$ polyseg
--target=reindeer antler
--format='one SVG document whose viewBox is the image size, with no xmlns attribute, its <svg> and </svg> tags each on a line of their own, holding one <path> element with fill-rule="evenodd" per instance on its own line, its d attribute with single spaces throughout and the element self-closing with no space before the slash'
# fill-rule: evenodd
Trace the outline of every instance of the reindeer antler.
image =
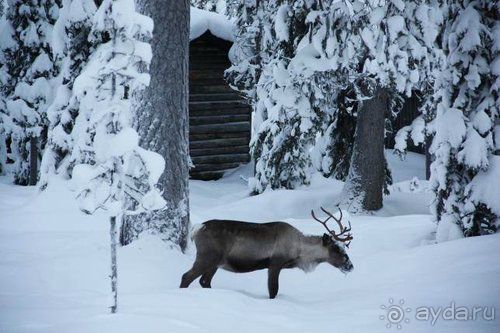
<svg viewBox="0 0 500 333">
<path fill-rule="evenodd" d="M 323 221 L 322 221 L 316 217 L 313 210 L 311 210 L 311 215 L 313 219 L 322 224 L 329 233 L 335 240 L 346 243 L 346 247 L 349 247 L 350 242 L 353 238 L 352 234 L 350 233 L 351 227 L 350 221 L 348 221 L 348 227 L 343 226 L 341 222 L 343 214 L 340 208 L 339 209 L 340 215 L 338 219 L 331 213 L 322 207 L 320 208 L 323 212 L 329 216 Z M 335 220 L 339 226 L 340 230 L 340 234 L 337 234 L 328 227 L 327 222 L 332 218 Z M 344 237 L 340 237 L 344 235 Z"/>
</svg>

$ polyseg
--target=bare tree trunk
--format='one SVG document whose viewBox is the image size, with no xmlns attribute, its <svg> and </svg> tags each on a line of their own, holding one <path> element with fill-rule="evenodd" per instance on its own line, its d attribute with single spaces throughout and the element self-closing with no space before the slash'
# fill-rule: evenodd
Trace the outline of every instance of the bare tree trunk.
<svg viewBox="0 0 500 333">
<path fill-rule="evenodd" d="M 385 175 L 384 134 L 384 128 L 385 114 L 388 106 L 387 95 L 383 88 L 377 87 L 374 92 L 373 98 L 363 101 L 358 110 L 358 114 L 355 134 L 353 151 L 348 178 L 344 186 L 341 203 L 351 211 L 366 211 L 377 210 L 381 208 L 383 203 L 383 191 Z"/>
<path fill-rule="evenodd" d="M 111 255 L 111 276 L 110 274 L 111 282 L 111 290 L 112 294 L 113 302 L 110 308 L 112 313 L 117 313 L 117 294 L 118 296 L 117 287 L 117 278 L 118 280 L 117 271 L 117 235 L 116 220 L 116 216 L 112 216 L 110 219 L 110 233 Z"/>
<path fill-rule="evenodd" d="M 37 184 L 38 172 L 38 138 L 33 136 L 31 137 L 30 138 L 30 158 L 29 179 L 29 185 L 35 185 Z"/>
<path fill-rule="evenodd" d="M 165 170 L 160 179 L 159 183 L 163 190 L 163 195 L 169 207 L 164 211 L 146 214 L 139 217 L 143 223 L 138 224 L 137 218 L 127 218 L 121 238 L 122 244 L 127 243 L 145 228 L 152 228 L 159 232 L 164 240 L 169 241 L 180 246 L 182 250 L 186 249 L 189 220 L 188 182 L 189 172 L 188 132 L 189 128 L 188 101 L 189 25 L 190 6 L 188 0 L 163 1 L 146 0 L 138 0 L 138 8 L 141 13 L 152 18 L 154 22 L 153 38 L 151 42 L 153 56 L 150 68 L 151 81 L 149 86 L 141 96 L 136 96 L 139 117 L 137 121 L 137 125 L 142 147 L 157 152 L 163 156 L 166 162 Z"/>
<path fill-rule="evenodd" d="M 427 135 L 425 141 L 425 152 L 426 176 L 426 180 L 429 180 L 431 175 L 431 171 L 430 167 L 433 160 L 433 156 L 430 152 L 431 143 L 432 145 L 433 136 Z"/>
</svg>

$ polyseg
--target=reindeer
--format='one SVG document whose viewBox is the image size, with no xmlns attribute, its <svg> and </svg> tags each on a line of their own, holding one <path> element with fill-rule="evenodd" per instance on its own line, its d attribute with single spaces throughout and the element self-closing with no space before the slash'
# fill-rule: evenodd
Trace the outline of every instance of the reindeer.
<svg viewBox="0 0 500 333">
<path fill-rule="evenodd" d="M 326 262 L 346 273 L 353 269 L 353 265 L 345 251 L 344 247 L 348 247 L 352 238 L 350 222 L 348 228 L 342 225 L 342 210 L 338 218 L 321 207 L 321 210 L 328 216 L 323 222 L 311 211 L 312 217 L 326 228 L 327 232 L 320 236 L 305 235 L 296 228 L 285 222 L 255 223 L 227 220 L 211 220 L 203 223 L 200 228 L 193 232 L 191 237 L 194 241 L 197 249 L 196 259 L 192 268 L 182 276 L 180 288 L 186 288 L 196 279 L 201 276 L 199 283 L 204 288 L 210 288 L 212 279 L 218 268 L 240 273 L 264 269 L 268 269 L 268 282 L 269 298 L 274 299 L 278 293 L 279 283 L 279 274 L 282 269 L 298 268 L 306 272 L 310 272 L 320 263 Z M 338 235 L 328 227 L 327 222 L 331 219 L 335 220 L 340 228 Z"/>
</svg>

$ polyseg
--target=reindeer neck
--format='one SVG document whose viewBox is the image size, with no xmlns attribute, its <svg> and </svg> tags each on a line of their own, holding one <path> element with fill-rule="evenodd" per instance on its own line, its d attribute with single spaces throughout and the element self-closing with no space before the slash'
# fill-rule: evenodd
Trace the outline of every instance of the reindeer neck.
<svg viewBox="0 0 500 333">
<path fill-rule="evenodd" d="M 302 240 L 300 248 L 299 257 L 298 267 L 303 270 L 307 272 L 312 271 L 320 263 L 325 262 L 328 258 L 328 251 L 322 244 L 322 236 L 304 236 Z"/>
</svg>

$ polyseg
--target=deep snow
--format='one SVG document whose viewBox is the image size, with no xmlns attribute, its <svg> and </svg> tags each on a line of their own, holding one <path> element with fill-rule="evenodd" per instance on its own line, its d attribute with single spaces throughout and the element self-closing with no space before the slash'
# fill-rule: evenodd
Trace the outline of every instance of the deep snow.
<svg viewBox="0 0 500 333">
<path fill-rule="evenodd" d="M 301 332 L 388 332 L 397 328 L 386 329 L 387 320 L 378 318 L 386 314 L 380 306 L 388 304 L 391 297 L 397 305 L 401 299 L 410 311 L 405 314 L 410 323 L 402 323 L 402 331 L 411 332 L 500 332 L 500 319 L 467 321 L 437 319 L 433 327 L 429 321 L 417 321 L 414 308 L 425 306 L 448 307 L 453 300 L 457 306 L 493 306 L 500 312 L 500 234 L 434 244 L 435 225 L 428 214 L 429 193 L 425 191 L 426 182 L 408 182 L 414 177 L 424 179 L 422 155 L 410 154 L 404 163 L 388 155 L 396 183 L 393 193 L 385 199 L 384 208 L 372 216 L 351 216 L 354 239 L 348 252 L 356 269 L 346 276 L 324 263 L 309 275 L 297 270 L 284 271 L 280 278 L 280 291 L 276 300 L 267 300 L 266 271 L 236 274 L 219 270 L 212 283 L 213 289 L 201 289 L 196 280 L 189 289 L 177 289 L 181 275 L 192 263 L 195 252 L 192 246 L 186 255 L 168 247 L 154 236 L 145 235 L 128 247 L 119 249 L 119 309 L 116 315 L 109 314 L 109 243 L 108 224 L 104 212 L 90 217 L 79 212 L 74 196 L 62 180 L 54 180 L 47 190 L 39 194 L 35 188 L 9 185 L 7 178 L 0 178 L 0 332 Z M 322 205 L 329 209 L 341 189 L 341 182 L 314 176 L 311 186 L 292 191 L 267 191 L 259 196 L 249 197 L 243 177 L 248 176 L 248 166 L 235 171 L 223 179 L 215 182 L 191 181 L 191 216 L 194 224 L 212 218 L 234 218 L 250 221 L 285 220 L 306 233 L 322 234 L 322 227 L 310 219 L 309 211 Z"/>
</svg>

